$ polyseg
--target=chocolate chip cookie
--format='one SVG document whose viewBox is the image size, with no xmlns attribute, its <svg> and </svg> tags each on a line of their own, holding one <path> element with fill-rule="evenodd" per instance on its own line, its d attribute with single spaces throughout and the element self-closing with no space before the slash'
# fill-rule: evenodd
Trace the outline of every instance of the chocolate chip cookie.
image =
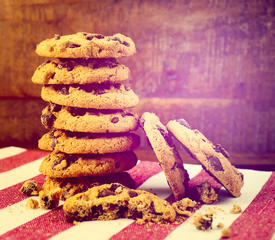
<svg viewBox="0 0 275 240">
<path fill-rule="evenodd" d="M 86 84 L 96 82 L 112 81 L 113 82 L 120 82 L 128 79 L 130 72 L 129 68 L 124 65 L 118 63 L 116 59 L 56 59 L 48 60 L 40 65 L 33 74 L 32 78 L 32 82 L 36 84 Z"/>
<path fill-rule="evenodd" d="M 131 38 L 125 36 L 119 33 L 115 34 L 111 36 L 105 36 L 101 34 L 88 33 L 84 32 L 79 32 L 77 33 L 63 36 L 57 35 L 51 38 L 45 40 L 39 43 L 36 48 L 36 53 L 41 56 L 45 57 L 66 58 L 117 58 L 125 56 L 129 56 L 133 55 L 136 51 L 135 45 Z"/>
<path fill-rule="evenodd" d="M 192 129 L 188 123 L 183 119 L 173 120 L 168 122 L 167 127 L 170 132 L 179 140 L 195 160 L 196 159 L 199 161 L 205 169 L 207 171 L 213 176 L 235 197 L 242 195 L 240 191 L 243 185 L 243 175 L 230 163 L 229 158 L 229 154 L 222 146 L 218 144 L 214 144 L 210 141 L 200 132 L 196 129 Z"/>
<path fill-rule="evenodd" d="M 67 107 L 54 104 L 49 104 L 42 110 L 41 120 L 42 124 L 48 129 L 51 128 L 68 130 L 74 132 L 90 132 L 97 133 L 120 132 L 127 132 L 136 130 L 138 126 L 138 119 L 137 115 L 128 111 L 124 110 L 112 110 L 108 109 L 106 110 L 94 109 Z"/>
<path fill-rule="evenodd" d="M 108 174 L 126 171 L 135 166 L 137 162 L 137 158 L 134 152 L 129 151 L 129 152 L 116 153 L 104 154 L 69 154 L 58 152 L 52 152 L 47 156 L 43 160 L 41 164 L 39 169 L 41 173 L 47 176 L 54 178 L 67 178 L 85 176 L 95 176 Z"/>
<path fill-rule="evenodd" d="M 69 85 L 43 85 L 41 93 L 41 98 L 45 101 L 55 103 L 61 105 L 75 107 L 85 108 L 106 109 L 123 109 L 136 106 L 138 104 L 139 100 L 138 96 L 135 94 L 131 88 L 123 84 L 119 83 L 113 83 L 109 81 L 101 83 L 85 84 L 81 85 L 77 84 Z"/>
<path fill-rule="evenodd" d="M 71 154 L 83 154 L 88 153 L 99 154 L 119 152 L 129 151 L 133 150 L 139 146 L 140 140 L 139 135 L 132 133 L 94 133 L 72 132 L 60 130 L 52 130 L 42 136 L 38 143 L 38 147 L 43 150 L 49 151 L 53 151 L 53 150 Z"/>
<path fill-rule="evenodd" d="M 142 190 L 135 190 L 127 188 L 122 185 L 117 183 L 112 183 L 94 187 L 83 193 L 80 193 L 66 200 L 63 206 L 66 218 L 70 221 L 105 220 L 110 220 L 120 218 L 127 218 L 136 219 L 138 223 L 153 222 L 161 223 L 162 222 L 172 222 L 175 220 L 176 214 L 172 206 L 166 201 L 149 192 Z"/>
<path fill-rule="evenodd" d="M 44 192 L 51 192 L 62 189 L 61 200 L 65 201 L 68 198 L 78 193 L 87 191 L 90 188 L 104 184 L 116 183 L 120 183 L 130 188 L 135 188 L 135 182 L 127 172 L 120 172 L 106 175 L 98 176 L 75 177 L 67 178 L 54 178 L 47 176 L 43 185 L 42 188 Z"/>
<path fill-rule="evenodd" d="M 188 184 L 189 177 L 187 171 L 184 169 L 182 160 L 177 150 L 176 149 L 171 137 L 165 126 L 161 123 L 157 115 L 153 113 L 146 112 L 142 114 L 140 120 L 140 124 L 144 130 L 155 153 L 166 176 L 169 185 L 173 193 L 176 200 L 182 199 L 185 195 Z"/>
</svg>

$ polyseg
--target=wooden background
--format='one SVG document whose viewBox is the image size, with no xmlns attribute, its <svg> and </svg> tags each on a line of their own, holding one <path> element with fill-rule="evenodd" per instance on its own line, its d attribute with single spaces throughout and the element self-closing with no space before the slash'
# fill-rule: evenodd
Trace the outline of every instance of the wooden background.
<svg viewBox="0 0 275 240">
<path fill-rule="evenodd" d="M 136 42 L 137 54 L 120 60 L 131 69 L 131 85 L 141 99 L 138 109 L 139 112 L 150 111 L 156 112 L 164 123 L 173 118 L 186 118 L 194 128 L 198 128 L 210 139 L 225 146 L 229 151 L 238 152 L 269 153 L 275 152 L 275 34 L 275 0 L 140 0 L 136 1 L 126 0 L 107 1 L 85 0 L 69 0 L 65 1 L 45 0 L 30 0 L 26 1 L 14 0 L 2 0 L 0 15 L 0 80 L 0 123 L 1 127 L 0 146 L 13 145 L 36 147 L 37 140 L 45 131 L 40 123 L 40 115 L 44 104 L 40 97 L 40 86 L 32 84 L 31 77 L 36 67 L 45 60 L 35 54 L 34 50 L 37 43 L 58 33 L 62 35 L 82 31 L 106 34 L 122 33 L 131 37 Z M 142 148 L 147 146 L 143 133 L 139 130 L 142 140 Z"/>
</svg>

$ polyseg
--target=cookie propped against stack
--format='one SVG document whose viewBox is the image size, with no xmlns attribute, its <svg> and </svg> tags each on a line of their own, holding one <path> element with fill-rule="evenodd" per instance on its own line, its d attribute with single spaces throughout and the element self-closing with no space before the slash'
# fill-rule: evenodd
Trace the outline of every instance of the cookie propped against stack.
<svg viewBox="0 0 275 240">
<path fill-rule="evenodd" d="M 167 128 L 184 147 L 190 154 L 194 159 L 198 160 L 205 170 L 209 173 L 216 179 L 230 192 L 232 196 L 237 197 L 241 195 L 240 191 L 244 183 L 243 180 L 243 174 L 229 162 L 229 154 L 222 146 L 218 144 L 214 144 L 205 137 L 201 132 L 196 129 L 192 129 L 188 123 L 183 119 L 179 119 L 177 120 L 172 120 L 167 123 Z"/>
<path fill-rule="evenodd" d="M 33 75 L 32 80 L 34 84 L 43 84 L 41 98 L 49 104 L 42 110 L 41 122 L 49 131 L 40 138 L 38 146 L 43 150 L 52 151 L 49 156 L 45 157 L 40 167 L 40 171 L 50 179 L 63 178 L 92 177 L 118 173 L 128 170 L 137 164 L 137 158 L 133 150 L 138 147 L 140 140 L 138 135 L 134 133 L 138 126 L 138 117 L 131 109 L 139 103 L 139 98 L 129 86 L 127 80 L 131 77 L 129 68 L 118 62 L 117 58 L 131 56 L 136 52 L 135 45 L 132 39 L 121 34 L 116 34 L 112 36 L 80 32 L 78 33 L 64 36 L 56 35 L 52 38 L 43 41 L 37 45 L 36 52 L 39 56 L 52 58 L 39 65 Z"/>
</svg>

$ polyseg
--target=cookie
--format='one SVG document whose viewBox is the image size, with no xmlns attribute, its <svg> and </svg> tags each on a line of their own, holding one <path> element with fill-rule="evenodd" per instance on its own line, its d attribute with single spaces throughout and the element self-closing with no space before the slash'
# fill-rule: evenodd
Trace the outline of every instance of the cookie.
<svg viewBox="0 0 275 240">
<path fill-rule="evenodd" d="M 51 102 L 61 105 L 84 108 L 107 109 L 123 109 L 136 106 L 138 104 L 139 100 L 138 96 L 134 93 L 132 89 L 127 86 L 123 84 L 117 83 L 108 82 L 80 85 L 76 84 L 70 85 L 43 85 L 41 93 L 41 97 L 44 101 Z"/>
<path fill-rule="evenodd" d="M 40 65 L 35 71 L 32 77 L 32 82 L 36 84 L 86 84 L 96 82 L 112 81 L 113 82 L 120 82 L 128 79 L 130 72 L 129 68 L 123 65 L 118 63 L 116 59 L 87 59 L 89 60 L 81 59 L 54 59 L 52 60 L 48 60 Z"/>
<path fill-rule="evenodd" d="M 47 176 L 44 183 L 42 187 L 43 191 L 47 192 L 51 192 L 61 188 L 62 191 L 61 200 L 65 201 L 68 198 L 78 193 L 87 191 L 90 188 L 104 184 L 111 183 L 120 183 L 130 188 L 135 188 L 135 182 L 127 172 L 121 172 L 112 174 L 97 176 L 76 177 L 66 178 L 54 178 Z"/>
<path fill-rule="evenodd" d="M 165 174 L 168 183 L 171 189 L 176 200 L 182 199 L 185 195 L 188 184 L 189 177 L 187 171 L 184 169 L 182 160 L 175 146 L 169 133 L 164 125 L 160 121 L 158 117 L 153 113 L 146 112 L 142 114 L 140 120 L 140 124 L 144 130 L 155 153 Z"/>
<path fill-rule="evenodd" d="M 176 214 L 174 209 L 167 201 L 160 198 L 149 192 L 142 190 L 135 190 L 127 188 L 117 183 L 112 184 L 106 184 L 94 187 L 83 193 L 80 193 L 66 200 L 63 206 L 66 218 L 70 221 L 105 220 L 110 220 L 120 218 L 126 218 L 137 219 L 137 223 L 154 222 L 174 222 Z"/>
<path fill-rule="evenodd" d="M 48 106 L 43 109 L 41 117 L 41 122 L 47 129 L 51 128 L 67 130 L 74 132 L 90 132 L 97 133 L 120 132 L 127 132 L 136 130 L 138 126 L 138 119 L 137 115 L 125 110 L 109 110 L 87 109 L 83 108 L 67 107 L 54 104 L 48 104 Z"/>
<path fill-rule="evenodd" d="M 36 181 L 32 180 L 28 180 L 26 181 L 25 181 L 19 190 L 19 191 L 28 196 L 38 196 L 40 190 L 40 186 L 39 185 Z"/>
<path fill-rule="evenodd" d="M 77 33 L 63 36 L 56 35 L 52 38 L 47 39 L 39 43 L 36 47 L 36 53 L 41 56 L 45 57 L 66 58 L 117 58 L 125 56 L 129 56 L 133 55 L 136 51 L 135 45 L 132 39 L 123 35 L 119 33 L 115 34 L 111 36 L 104 36 L 101 34 L 97 34 L 82 32 Z"/>
<path fill-rule="evenodd" d="M 139 136 L 133 133 L 90 133 L 72 132 L 60 130 L 52 130 L 41 137 L 38 142 L 38 146 L 41 150 L 52 151 L 53 150 L 71 154 L 82 154 L 86 153 L 101 154 L 108 153 L 129 151 L 134 149 L 138 147 L 140 140 Z"/>
<path fill-rule="evenodd" d="M 196 159 L 199 161 L 208 173 L 209 173 L 213 176 L 235 197 L 242 195 L 240 191 L 243 185 L 243 175 L 230 163 L 229 159 L 229 155 L 225 149 L 219 144 L 215 145 L 210 141 L 200 132 L 196 129 L 192 129 L 188 123 L 183 119 L 173 120 L 168 122 L 167 127 L 170 132 L 179 140 L 195 160 Z"/>
<path fill-rule="evenodd" d="M 46 192 L 42 190 L 42 191 L 39 192 L 39 197 L 40 207 L 44 209 L 52 209 L 58 207 L 60 198 L 62 192 L 61 189 L 55 189 L 54 191 L 50 191 Z"/>
<path fill-rule="evenodd" d="M 41 173 L 47 176 L 54 178 L 67 178 L 85 176 L 95 176 L 114 173 L 122 172 L 130 169 L 135 166 L 137 162 L 137 158 L 134 152 L 129 151 L 129 152 L 116 153 L 104 154 L 67 154 L 59 152 L 52 152 L 47 156 L 43 160 L 41 164 L 39 169 Z"/>
</svg>

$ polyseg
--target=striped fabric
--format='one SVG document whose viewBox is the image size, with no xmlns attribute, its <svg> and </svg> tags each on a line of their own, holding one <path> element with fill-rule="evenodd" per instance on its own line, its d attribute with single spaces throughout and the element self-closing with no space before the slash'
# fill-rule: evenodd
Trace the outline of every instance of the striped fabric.
<svg viewBox="0 0 275 240">
<path fill-rule="evenodd" d="M 95 221 L 85 222 L 75 225 L 66 221 L 62 210 L 62 202 L 58 208 L 53 210 L 35 209 L 27 209 L 26 204 L 27 197 L 18 191 L 24 181 L 28 179 L 33 179 L 42 184 L 45 178 L 38 170 L 40 164 L 46 152 L 32 151 L 16 147 L 0 148 L 0 239 L 52 239 L 56 240 L 73 239 L 109 239 L 116 240 L 121 239 L 156 240 L 167 239 L 172 240 L 177 239 L 208 240 L 221 239 L 221 229 L 217 228 L 217 223 L 223 223 L 226 228 L 230 228 L 232 235 L 230 239 L 239 239 L 260 240 L 275 239 L 273 235 L 275 231 L 275 173 L 249 170 L 241 170 L 245 178 L 245 184 L 240 198 L 232 198 L 219 184 L 197 165 L 185 165 L 191 179 L 189 184 L 195 186 L 205 181 L 210 182 L 213 187 L 219 190 L 219 202 L 211 205 L 203 205 L 196 211 L 192 217 L 182 219 L 174 224 L 163 224 L 141 225 L 130 219 L 119 219 L 111 221 Z M 140 161 L 137 166 L 128 172 L 135 181 L 138 188 L 152 192 L 164 199 L 171 201 L 172 197 L 164 175 L 157 163 L 153 162 Z M 210 208 L 215 211 L 211 231 L 201 231 L 196 229 L 193 223 L 194 217 L 198 214 L 207 212 Z M 230 210 L 235 202 L 244 210 L 239 214 L 231 214 Z"/>
</svg>

